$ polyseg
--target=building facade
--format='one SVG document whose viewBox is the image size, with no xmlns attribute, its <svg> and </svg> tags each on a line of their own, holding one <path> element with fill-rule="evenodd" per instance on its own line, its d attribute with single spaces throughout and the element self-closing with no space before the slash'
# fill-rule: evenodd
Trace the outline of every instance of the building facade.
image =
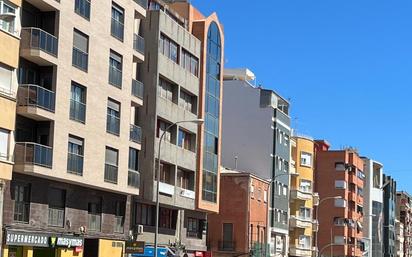
<svg viewBox="0 0 412 257">
<path fill-rule="evenodd" d="M 412 198 L 408 193 L 404 191 L 401 191 L 396 193 L 396 217 L 399 222 L 403 224 L 404 240 L 404 244 L 403 248 L 404 252 L 404 256 L 410 256 L 412 253 L 412 240 L 411 236 L 412 232 Z"/>
<path fill-rule="evenodd" d="M 19 35 L 21 28 L 20 22 L 21 0 L 12 0 L 10 1 L 0 1 L 0 89 L 0 107 L 1 111 L 0 126 L 0 213 L 3 213 L 4 190 L 6 185 L 12 178 L 12 172 L 13 162 L 15 123 L 16 103 L 17 87 L 18 89 L 17 77 L 20 39 Z M 0 215 L 0 230 L 3 224 L 2 215 Z M 1 243 L 4 235 L 0 233 Z M 2 250 L 2 246 L 0 246 L 0 255 Z"/>
<path fill-rule="evenodd" d="M 271 228 L 268 232 L 271 255 L 282 256 L 288 256 L 289 232 L 289 192 L 290 132 L 289 103 L 274 91 L 253 86 L 250 81 L 254 79 L 254 74 L 246 69 L 225 70 L 224 78 L 223 105 L 222 114 L 225 118 L 223 122 L 222 137 L 222 165 L 229 168 L 251 171 L 258 176 L 271 181 L 269 223 Z"/>
<path fill-rule="evenodd" d="M 383 257 L 383 193 L 382 189 L 383 185 L 383 165 L 376 161 L 363 157 L 364 165 L 365 180 L 364 195 L 364 214 L 365 216 L 363 224 L 364 228 L 363 234 L 366 240 L 366 252 L 369 257 Z"/>
<path fill-rule="evenodd" d="M 319 201 L 317 193 L 314 193 L 314 141 L 310 137 L 304 136 L 298 136 L 296 135 L 291 138 L 291 164 L 290 171 L 291 175 L 290 210 L 289 233 L 290 240 L 289 249 L 289 256 L 310 257 L 314 254 L 312 244 L 313 246 L 313 235 L 318 229 L 318 224 L 314 217 L 314 207 Z"/>
<path fill-rule="evenodd" d="M 316 151 L 315 186 L 315 190 L 319 193 L 320 201 L 318 217 L 319 223 L 319 231 L 317 234 L 317 242 L 320 255 L 327 256 L 353 256 L 362 257 L 365 251 L 365 243 L 362 224 L 365 222 L 364 213 L 364 204 L 363 193 L 365 176 L 363 172 L 364 166 L 363 160 L 359 156 L 356 150 L 351 149 L 337 150 L 329 150 L 330 145 L 326 141 L 318 140 L 315 147 Z"/>
<path fill-rule="evenodd" d="M 268 256 L 267 232 L 268 226 L 268 195 L 270 184 L 267 180 L 262 179 L 252 174 L 238 171 L 228 170 L 223 170 L 221 173 L 220 210 L 218 214 L 212 214 L 208 216 L 208 233 L 212 254 L 214 256 L 227 256 L 246 255 L 259 257 Z"/>
<path fill-rule="evenodd" d="M 217 212 L 219 203 L 219 186 L 221 102 L 223 57 L 224 41 L 223 31 L 216 14 L 206 17 L 186 1 L 150 1 L 148 14 L 143 26 L 146 48 L 146 60 L 141 69 L 145 88 L 144 92 L 145 108 L 139 111 L 139 115 L 144 122 L 142 126 L 144 147 L 140 164 L 142 174 L 140 195 L 133 200 L 133 226 L 136 235 L 140 225 L 144 228 L 143 234 L 137 235 L 137 239 L 145 241 L 149 245 L 154 243 L 156 187 L 157 179 L 160 179 L 160 217 L 159 244 L 163 247 L 173 247 L 178 253 L 198 256 L 206 253 L 206 225 L 207 213 Z M 165 132 L 160 151 L 160 178 L 156 178 L 155 169 L 158 158 L 159 137 Z M 180 121 L 191 121 L 203 118 L 204 124 Z M 177 122 L 177 126 L 170 126 Z"/>
<path fill-rule="evenodd" d="M 396 181 L 391 177 L 384 174 L 383 181 L 384 185 L 383 190 L 383 199 L 384 205 L 383 214 L 384 218 L 383 227 L 383 257 L 392 257 L 396 255 L 395 239 L 396 233 L 395 225 L 396 213 Z"/>
<path fill-rule="evenodd" d="M 404 251 L 404 245 L 405 241 L 404 234 L 404 225 L 399 220 L 395 220 L 396 239 L 395 243 L 396 245 L 395 250 L 396 248 L 396 256 L 399 257 L 403 257 L 405 256 Z"/>
<path fill-rule="evenodd" d="M 147 1 L 137 1 L 91 2 L 86 0 L 68 1 L 45 0 L 41 1 L 23 0 L 21 7 L 21 20 L 15 22 L 17 27 L 21 25 L 20 36 L 21 40 L 18 56 L 18 81 L 15 137 L 13 177 L 11 183 L 6 183 L 4 204 L 8 207 L 3 212 L 6 224 L 3 256 L 120 256 L 123 252 L 125 240 L 129 240 L 131 195 L 139 195 L 139 177 L 138 160 L 141 147 L 141 131 L 136 110 L 143 107 L 142 85 L 139 81 L 138 64 L 145 61 L 144 44 L 140 25 L 146 16 Z"/>
</svg>

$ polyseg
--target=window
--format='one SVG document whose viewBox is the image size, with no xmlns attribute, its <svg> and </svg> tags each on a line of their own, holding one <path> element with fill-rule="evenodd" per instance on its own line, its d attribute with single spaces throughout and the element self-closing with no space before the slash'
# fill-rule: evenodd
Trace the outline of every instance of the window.
<svg viewBox="0 0 412 257">
<path fill-rule="evenodd" d="M 192 218 L 188 218 L 187 221 L 187 237 L 196 238 L 202 239 L 202 234 L 200 230 L 200 222 L 198 219 Z"/>
<path fill-rule="evenodd" d="M 181 66 L 191 73 L 197 77 L 198 77 L 198 58 L 197 58 L 185 49 L 182 49 L 181 64 Z"/>
<path fill-rule="evenodd" d="M 65 215 L 65 207 L 66 191 L 61 189 L 53 188 L 49 188 L 48 197 L 48 226 L 64 227 Z"/>
<path fill-rule="evenodd" d="M 175 98 L 174 93 L 176 86 L 168 81 L 162 78 L 159 78 L 159 82 L 158 95 L 159 96 L 172 102 L 175 102 Z"/>
<path fill-rule="evenodd" d="M 159 44 L 160 52 L 174 62 L 177 63 L 179 62 L 178 57 L 179 54 L 178 51 L 179 48 L 178 45 L 166 36 L 163 34 L 161 34 L 160 37 L 160 42 Z"/>
<path fill-rule="evenodd" d="M 125 211 L 125 203 L 120 201 L 116 201 L 115 204 L 115 221 L 114 232 L 117 233 L 124 233 L 124 229 Z"/>
<path fill-rule="evenodd" d="M 169 130 L 166 130 L 171 124 L 162 120 L 158 119 L 157 122 L 157 137 L 160 138 L 163 133 L 165 133 L 164 138 L 164 140 L 171 143 L 172 142 L 171 138 L 172 136 L 169 127 Z"/>
<path fill-rule="evenodd" d="M 310 249 L 311 245 L 311 240 L 310 236 L 308 236 L 300 235 L 299 238 L 299 248 L 308 249 Z"/>
<path fill-rule="evenodd" d="M 75 12 L 81 16 L 87 19 L 88 21 L 90 18 L 90 1 L 86 0 L 75 0 Z"/>
<path fill-rule="evenodd" d="M 86 105 L 86 88 L 77 83 L 73 82 L 72 81 L 71 89 L 70 110 L 70 119 L 76 121 L 83 123 L 85 123 Z"/>
<path fill-rule="evenodd" d="M 288 172 L 287 173 L 289 172 L 289 162 L 285 160 L 284 160 L 283 164 L 284 172 Z"/>
<path fill-rule="evenodd" d="M 334 224 L 337 226 L 344 226 L 346 225 L 346 221 L 345 218 L 335 217 L 334 220 Z"/>
<path fill-rule="evenodd" d="M 27 184 L 15 184 L 14 189 L 14 221 L 28 223 L 29 221 L 30 205 L 30 186 Z"/>
<path fill-rule="evenodd" d="M 112 134 L 119 135 L 120 133 L 120 103 L 113 100 L 109 98 L 108 100 L 107 113 L 107 132 Z"/>
<path fill-rule="evenodd" d="M 9 96 L 13 94 L 12 89 L 12 85 L 13 69 L 10 68 L 2 65 L 0 63 L 0 94 L 4 94 Z M 1 19 L 0 21 L 1 23 Z"/>
<path fill-rule="evenodd" d="M 69 173 L 73 173 L 78 175 L 82 175 L 83 173 L 83 168 L 84 140 L 81 138 L 70 135 L 69 134 L 68 145 L 68 158 L 67 169 Z"/>
<path fill-rule="evenodd" d="M 182 90 L 180 91 L 180 95 L 179 106 L 181 107 L 187 111 L 191 112 L 195 114 L 196 114 L 196 97 Z"/>
<path fill-rule="evenodd" d="M 262 200 L 262 192 L 261 188 L 258 188 L 257 200 L 260 201 Z"/>
<path fill-rule="evenodd" d="M 135 203 L 135 224 L 137 224 L 149 226 L 154 226 L 155 224 L 155 206 L 145 204 Z"/>
<path fill-rule="evenodd" d="M 88 203 L 88 230 L 91 231 L 101 231 L 101 200 L 97 201 Z"/>
<path fill-rule="evenodd" d="M 312 155 L 310 153 L 302 152 L 301 153 L 301 166 L 312 167 Z"/>
<path fill-rule="evenodd" d="M 177 186 L 184 189 L 194 191 L 194 173 L 193 171 L 189 171 L 178 168 L 177 171 Z"/>
<path fill-rule="evenodd" d="M 73 40 L 72 64 L 75 67 L 87 72 L 88 68 L 88 45 L 89 37 L 85 34 L 81 32 L 78 30 L 74 29 Z"/>
<path fill-rule="evenodd" d="M 279 144 L 282 144 L 283 142 L 284 137 L 284 133 L 281 131 L 280 130 L 278 134 L 279 138 Z"/>
<path fill-rule="evenodd" d="M 308 180 L 300 180 L 300 191 L 310 193 L 312 192 L 312 182 Z"/>
<path fill-rule="evenodd" d="M 112 3 L 111 24 L 111 35 L 121 41 L 123 41 L 124 31 L 124 11 L 121 7 L 114 3 Z"/>
<path fill-rule="evenodd" d="M 167 183 L 167 184 L 171 184 L 173 183 L 171 174 L 172 172 L 172 166 L 168 164 L 164 163 L 160 163 L 160 182 Z"/>
<path fill-rule="evenodd" d="M 140 174 L 138 171 L 138 162 L 139 151 L 133 148 L 129 148 L 129 155 L 128 174 L 128 186 L 134 187 L 135 188 L 139 188 L 140 184 Z"/>
<path fill-rule="evenodd" d="M 108 147 L 106 147 L 105 158 L 105 173 L 104 180 L 107 182 L 113 183 L 117 184 L 118 174 L 118 150 Z"/>
<path fill-rule="evenodd" d="M 335 207 L 345 208 L 346 206 L 346 200 L 344 199 L 335 199 Z"/>
<path fill-rule="evenodd" d="M 175 230 L 176 228 L 176 224 L 178 211 L 166 208 L 160 208 L 159 227 L 168 229 L 172 229 Z"/>
<path fill-rule="evenodd" d="M 265 189 L 264 194 L 264 201 L 266 204 L 267 201 L 268 193 Z"/>
<path fill-rule="evenodd" d="M 109 63 L 109 84 L 110 84 L 116 87 L 121 88 L 122 84 L 122 56 L 119 54 L 111 50 L 110 52 Z"/>
<path fill-rule="evenodd" d="M 335 162 L 335 167 L 336 171 L 344 171 L 346 170 L 345 163 L 341 162 L 337 162 L 336 164 Z"/>
<path fill-rule="evenodd" d="M 311 218 L 311 209 L 309 208 L 304 207 L 300 207 L 299 216 L 302 219 L 306 220 L 310 220 Z"/>
<path fill-rule="evenodd" d="M 194 147 L 195 141 L 195 135 L 191 133 L 185 131 L 179 128 L 178 139 L 178 146 L 184 149 L 189 150 L 193 152 L 195 152 L 195 145 Z"/>
<path fill-rule="evenodd" d="M 10 157 L 9 156 L 9 149 L 10 135 L 10 131 L 2 129 L 0 129 L 0 160 L 4 160 L 9 161 Z"/>
<path fill-rule="evenodd" d="M 343 236 L 335 236 L 334 239 L 334 244 L 339 245 L 344 245 L 346 240 L 345 241 L 345 237 Z"/>
<path fill-rule="evenodd" d="M 251 198 L 254 198 L 254 187 L 255 186 L 251 185 L 250 190 Z"/>
<path fill-rule="evenodd" d="M 283 196 L 287 196 L 288 194 L 288 186 L 284 185 L 283 188 Z"/>
<path fill-rule="evenodd" d="M 335 188 L 338 189 L 345 189 L 347 188 L 347 184 L 346 181 L 340 180 L 336 180 L 335 183 Z"/>
<path fill-rule="evenodd" d="M 18 9 L 12 4 L 8 2 L 4 1 L 0 1 L 0 14 L 9 14 L 4 18 L 0 19 L 0 28 L 10 33 L 14 34 L 16 33 L 15 22 L 16 16 L 19 13 L 15 10 Z"/>
</svg>

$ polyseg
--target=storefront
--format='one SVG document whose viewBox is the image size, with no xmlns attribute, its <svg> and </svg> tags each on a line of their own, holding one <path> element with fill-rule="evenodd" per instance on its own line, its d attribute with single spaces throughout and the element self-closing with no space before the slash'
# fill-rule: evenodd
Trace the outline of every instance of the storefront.
<svg viewBox="0 0 412 257">
<path fill-rule="evenodd" d="M 5 230 L 5 240 L 3 250 L 3 257 L 75 257 L 83 257 L 83 253 L 84 241 L 83 237 L 71 235 L 61 235 L 44 233 L 40 233 L 16 230 Z"/>
</svg>

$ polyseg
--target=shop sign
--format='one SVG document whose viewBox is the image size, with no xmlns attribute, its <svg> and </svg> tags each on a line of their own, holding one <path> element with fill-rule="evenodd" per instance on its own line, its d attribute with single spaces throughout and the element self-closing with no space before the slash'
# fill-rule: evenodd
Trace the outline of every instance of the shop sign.
<svg viewBox="0 0 412 257">
<path fill-rule="evenodd" d="M 127 241 L 125 245 L 125 253 L 128 254 L 143 254 L 145 249 L 145 242 L 143 241 Z"/>
<path fill-rule="evenodd" d="M 83 238 L 76 237 L 62 236 L 60 237 L 51 237 L 51 245 L 53 246 L 68 247 L 66 248 L 77 247 L 82 247 L 83 245 Z"/>
<path fill-rule="evenodd" d="M 37 233 L 32 233 L 16 231 L 6 231 L 6 245 L 25 246 L 47 247 L 49 247 L 49 236 L 45 234 Z"/>
<path fill-rule="evenodd" d="M 83 251 L 83 247 L 81 246 L 76 246 L 74 250 L 75 253 L 81 253 Z"/>
</svg>

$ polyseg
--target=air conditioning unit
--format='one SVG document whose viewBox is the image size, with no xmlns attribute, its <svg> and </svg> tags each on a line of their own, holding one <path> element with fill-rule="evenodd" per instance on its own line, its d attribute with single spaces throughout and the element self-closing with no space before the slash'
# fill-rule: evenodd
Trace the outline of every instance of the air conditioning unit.
<svg viewBox="0 0 412 257">
<path fill-rule="evenodd" d="M 143 225 L 138 225 L 137 228 L 137 233 L 138 235 L 142 235 L 144 233 L 144 229 Z"/>
</svg>

